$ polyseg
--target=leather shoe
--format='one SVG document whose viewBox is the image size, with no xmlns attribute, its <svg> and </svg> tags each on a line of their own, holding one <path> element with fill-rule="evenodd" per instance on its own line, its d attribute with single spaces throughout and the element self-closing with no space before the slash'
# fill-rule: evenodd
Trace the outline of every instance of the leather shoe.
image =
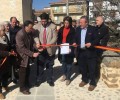
<svg viewBox="0 0 120 100">
<path fill-rule="evenodd" d="M 22 93 L 26 95 L 30 95 L 32 93 L 28 91 L 30 90 L 22 90 L 24 91 L 19 91 Z"/>
<path fill-rule="evenodd" d="M 71 81 L 70 80 L 66 80 L 66 85 L 68 86 L 69 85 Z"/>
<path fill-rule="evenodd" d="M 18 84 L 19 82 L 19 80 L 18 79 L 14 79 L 13 82 L 14 84 Z"/>
<path fill-rule="evenodd" d="M 92 85 L 91 84 L 88 88 L 88 91 L 93 91 L 94 90 L 96 86 Z"/>
<path fill-rule="evenodd" d="M 79 84 L 79 87 L 84 87 L 87 83 L 83 81 Z"/>
<path fill-rule="evenodd" d="M 66 76 L 64 75 L 63 74 L 61 81 L 62 82 L 66 80 Z"/>
<path fill-rule="evenodd" d="M 34 85 L 37 87 L 38 87 L 42 84 L 39 82 L 38 82 Z"/>
<path fill-rule="evenodd" d="M 0 94 L 0 100 L 3 99 L 5 99 L 5 97 L 1 92 Z"/>
<path fill-rule="evenodd" d="M 47 83 L 51 86 L 54 86 L 55 85 L 53 81 Z"/>
<path fill-rule="evenodd" d="M 10 91 L 8 87 L 8 86 L 4 87 L 1 87 L 7 92 L 9 92 Z"/>
</svg>

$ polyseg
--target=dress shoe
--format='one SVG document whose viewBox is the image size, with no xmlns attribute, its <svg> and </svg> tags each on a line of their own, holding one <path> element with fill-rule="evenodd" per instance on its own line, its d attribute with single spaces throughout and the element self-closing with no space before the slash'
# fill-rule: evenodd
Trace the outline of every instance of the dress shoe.
<svg viewBox="0 0 120 100">
<path fill-rule="evenodd" d="M 8 87 L 8 86 L 2 88 L 7 92 L 9 92 L 10 91 Z"/>
<path fill-rule="evenodd" d="M 38 82 L 34 85 L 37 87 L 39 87 L 41 84 L 41 82 Z"/>
<path fill-rule="evenodd" d="M 61 81 L 62 82 L 66 80 L 66 76 L 64 75 L 63 74 Z"/>
<path fill-rule="evenodd" d="M 86 84 L 83 80 L 79 85 L 79 87 L 84 87 L 87 83 Z"/>
<path fill-rule="evenodd" d="M 53 81 L 47 83 L 49 84 L 49 85 L 53 87 L 55 85 Z"/>
<path fill-rule="evenodd" d="M 66 80 L 66 85 L 68 86 L 69 85 L 71 81 L 70 80 Z"/>
<path fill-rule="evenodd" d="M 92 85 L 91 84 L 88 88 L 88 91 L 93 91 L 94 90 L 96 86 Z"/>
<path fill-rule="evenodd" d="M 24 91 L 19 91 L 22 93 L 26 95 L 30 95 L 32 93 L 28 91 L 30 90 L 22 90 Z"/>
<path fill-rule="evenodd" d="M 74 63 L 75 66 L 79 65 L 78 64 L 78 62 Z"/>
<path fill-rule="evenodd" d="M 5 97 L 1 92 L 0 94 L 0 100 L 3 99 L 5 99 Z"/>
<path fill-rule="evenodd" d="M 14 79 L 13 82 L 14 84 L 18 84 L 19 82 L 19 80 L 18 79 Z"/>
</svg>

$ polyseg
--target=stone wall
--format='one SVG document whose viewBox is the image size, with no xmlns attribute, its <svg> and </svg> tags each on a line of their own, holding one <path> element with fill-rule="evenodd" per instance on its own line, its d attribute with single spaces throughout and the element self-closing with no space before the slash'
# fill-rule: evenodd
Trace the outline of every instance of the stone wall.
<svg viewBox="0 0 120 100">
<path fill-rule="evenodd" d="M 0 0 L 1 5 L 0 8 L 0 22 L 7 21 L 9 21 L 11 16 L 16 16 L 21 23 L 23 20 L 23 19 L 22 15 L 23 17 L 22 12 L 22 0 Z"/>
<path fill-rule="evenodd" d="M 31 19 L 31 14 L 32 16 L 31 12 L 32 14 L 32 0 L 0 0 L 1 5 L 0 8 L 0 22 L 7 21 L 11 20 L 10 19 L 10 17 L 14 16 L 17 17 L 18 20 L 22 23 L 23 23 L 23 21 L 27 19 Z"/>
<path fill-rule="evenodd" d="M 105 51 L 103 55 L 103 58 L 101 66 L 101 78 L 104 82 L 109 88 L 120 88 L 120 55 L 114 52 L 110 51 Z"/>
</svg>

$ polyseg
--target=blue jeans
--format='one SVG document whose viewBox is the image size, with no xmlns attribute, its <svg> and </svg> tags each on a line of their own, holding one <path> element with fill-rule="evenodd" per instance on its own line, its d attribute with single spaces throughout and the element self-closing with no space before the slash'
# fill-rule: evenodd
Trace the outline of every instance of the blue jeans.
<svg viewBox="0 0 120 100">
<path fill-rule="evenodd" d="M 63 73 L 66 77 L 67 80 L 70 80 L 71 74 L 72 64 L 69 64 L 65 62 L 65 57 L 66 56 L 62 55 L 62 69 Z"/>
</svg>

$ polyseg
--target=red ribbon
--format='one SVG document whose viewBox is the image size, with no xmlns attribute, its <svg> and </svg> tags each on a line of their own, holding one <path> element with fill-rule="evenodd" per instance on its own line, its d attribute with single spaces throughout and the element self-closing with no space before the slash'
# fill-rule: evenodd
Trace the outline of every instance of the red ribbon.
<svg viewBox="0 0 120 100">
<path fill-rule="evenodd" d="M 0 65 L 0 67 L 4 64 L 7 59 L 7 57 L 5 57 Z"/>
<path fill-rule="evenodd" d="M 115 48 L 102 46 L 93 46 L 98 49 L 113 51 L 116 52 L 120 52 L 120 49 L 119 48 Z M 62 46 L 60 45 L 55 44 L 57 45 L 55 45 L 51 44 L 48 44 L 44 45 L 39 45 L 44 47 L 47 46 Z M 75 46 L 73 45 L 61 45 L 64 46 Z M 75 45 L 78 46 L 80 45 Z"/>
<path fill-rule="evenodd" d="M 120 49 L 119 48 L 115 48 L 102 46 L 93 46 L 98 49 L 113 51 L 116 52 L 120 52 Z M 58 45 L 47 44 L 45 45 L 39 45 L 44 47 L 47 46 L 61 46 L 61 45 Z M 7 58 L 8 57 L 5 57 L 0 65 L 1 66 L 4 64 Z M 62 46 L 74 46 L 72 45 L 62 45 Z M 78 45 L 77 45 L 75 46 L 80 46 Z"/>
<path fill-rule="evenodd" d="M 115 48 L 102 46 L 95 46 L 95 48 L 99 49 L 112 51 L 116 52 L 120 52 L 120 49 L 119 48 Z"/>
</svg>

